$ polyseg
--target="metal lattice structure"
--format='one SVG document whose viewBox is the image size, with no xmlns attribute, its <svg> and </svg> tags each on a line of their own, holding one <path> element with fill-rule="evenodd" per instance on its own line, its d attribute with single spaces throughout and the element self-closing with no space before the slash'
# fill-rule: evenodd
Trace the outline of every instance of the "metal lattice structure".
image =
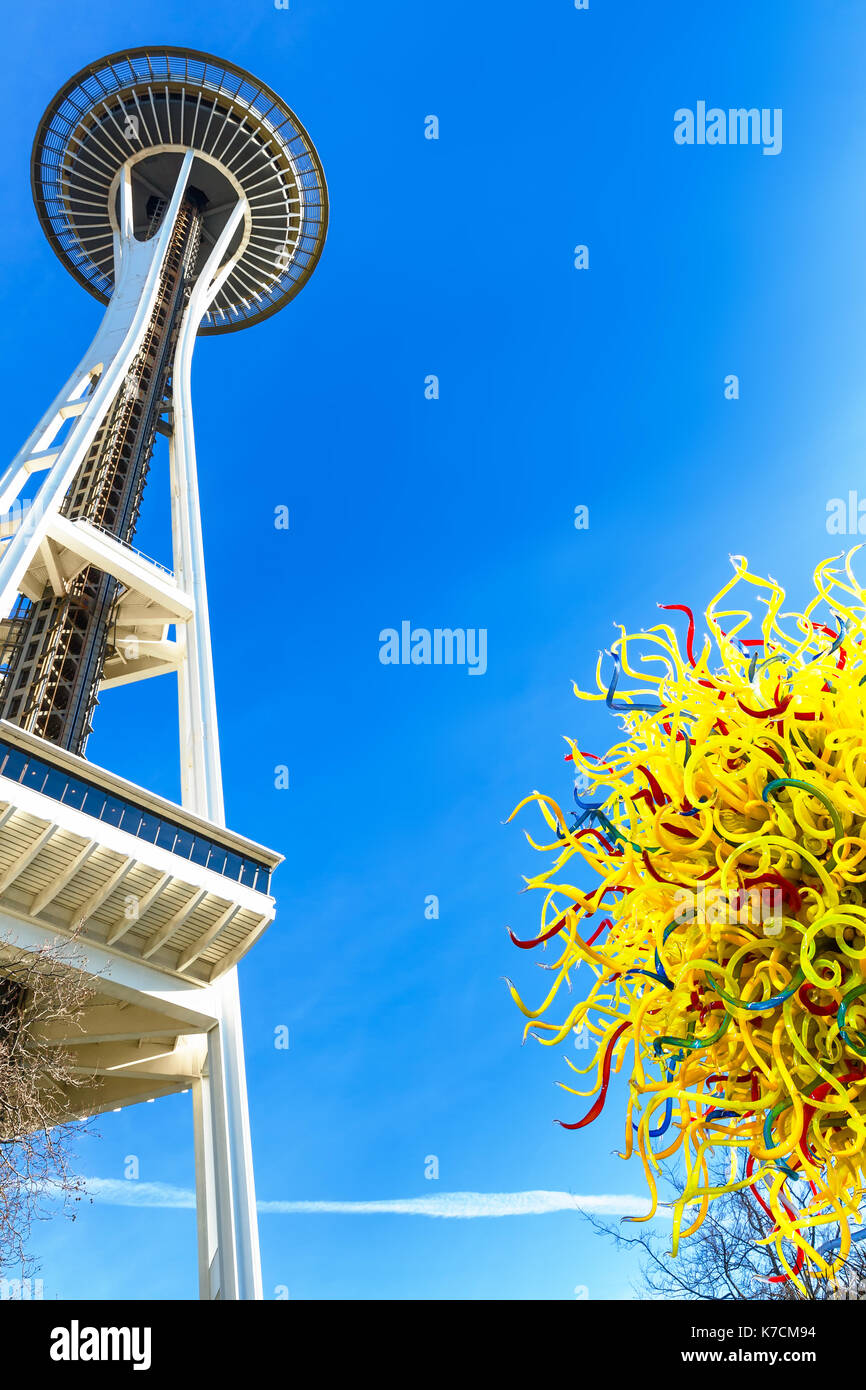
<svg viewBox="0 0 866 1390">
<path fill-rule="evenodd" d="M 82 519 L 128 544 L 133 538 L 158 423 L 168 403 L 172 354 L 187 290 L 199 252 L 203 211 L 200 199 L 187 193 L 181 204 L 165 260 L 156 301 L 144 339 L 64 501 L 61 514 Z M 59 745 L 83 753 L 91 728 L 91 719 L 107 653 L 110 626 L 120 586 L 115 578 L 92 564 L 73 577 L 62 594 L 51 589 L 31 606 L 0 665 L 6 668 L 0 695 L 0 715 Z M 167 205 L 159 199 L 148 229 L 153 234 Z"/>
<path fill-rule="evenodd" d="M 193 1095 L 201 1297 L 261 1298 L 261 1275 L 236 965 L 274 918 L 269 879 L 281 856 L 225 828 L 190 384 L 192 353 L 198 335 L 230 332 L 270 316 L 300 291 L 318 261 L 326 230 L 327 195 L 319 158 L 299 121 L 277 95 L 239 68 L 202 53 L 159 47 L 114 54 L 79 72 L 50 103 L 37 132 L 32 155 L 32 191 L 43 230 L 66 268 L 108 308 L 92 344 L 0 479 L 0 1020 L 2 1025 L 4 962 L 60 936 L 75 936 L 93 1000 L 73 1045 L 81 1074 L 94 1083 L 75 1092 L 89 1114 L 184 1090 Z M 164 674 L 177 674 L 182 805 L 120 779 L 83 758 L 100 690 Z M 157 435 L 168 438 L 173 560 L 170 570 L 146 557 L 132 545 Z"/>
</svg>

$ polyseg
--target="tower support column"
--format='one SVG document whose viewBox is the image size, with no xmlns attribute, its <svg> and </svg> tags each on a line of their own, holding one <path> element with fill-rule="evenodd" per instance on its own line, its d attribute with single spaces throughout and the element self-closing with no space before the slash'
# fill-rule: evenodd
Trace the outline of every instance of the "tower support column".
<svg viewBox="0 0 866 1390">
<path fill-rule="evenodd" d="M 220 1021 L 207 1035 L 207 1057 L 202 1078 L 193 1089 L 200 1298 L 256 1300 L 263 1298 L 253 1164 L 236 973 L 234 968 L 217 985 Z"/>
<path fill-rule="evenodd" d="M 194 1083 L 192 1089 L 194 1141 L 196 1208 L 198 1251 L 199 1298 L 206 1301 L 219 1298 L 221 1284 L 220 1251 L 216 1206 L 216 1180 L 214 1170 L 214 1143 L 210 1078 L 205 1063 L 201 1078 Z"/>
<path fill-rule="evenodd" d="M 226 830 L 190 387 L 192 353 L 197 336 L 229 333 L 267 318 L 293 299 L 314 271 L 325 241 L 328 198 L 321 161 L 297 116 L 276 93 L 241 68 L 208 54 L 172 47 L 127 49 L 88 64 L 55 95 L 38 127 L 30 166 L 38 218 L 54 251 L 75 279 L 107 307 L 102 325 L 77 368 L 0 478 L 0 857 L 9 866 L 0 885 L 0 919 L 15 923 L 24 951 L 40 950 L 41 934 L 80 939 L 109 982 L 89 1009 L 88 1039 L 108 1090 L 104 1110 L 191 1089 L 195 1142 L 200 1292 L 203 1299 L 259 1299 L 262 1285 L 237 966 L 274 917 L 269 878 L 282 856 Z M 177 672 L 182 805 L 132 784 L 83 758 L 93 710 L 103 690 L 170 672 Z M 173 570 L 147 558 L 132 543 L 158 433 L 169 437 Z"/>
<path fill-rule="evenodd" d="M 237 1290 L 235 1297 L 248 1300 L 263 1298 L 262 1276 L 248 1100 L 237 970 L 234 966 L 216 985 L 220 1000 L 221 1023 L 209 1035 L 209 1052 L 219 1050 L 221 1066 L 221 1104 L 227 1125 L 227 1161 L 231 1197 L 232 1231 L 237 1273 Z"/>
<path fill-rule="evenodd" d="M 180 326 L 175 358 L 170 459 L 174 567 L 177 580 L 193 598 L 193 615 L 180 634 L 183 649 L 178 668 L 178 684 L 182 801 L 191 810 L 217 824 L 224 824 L 224 806 L 191 397 L 191 357 L 201 319 L 231 270 L 232 261 L 222 261 L 248 206 L 243 198 L 234 207 L 195 284 Z M 237 972 L 234 966 L 214 986 L 220 1021 L 207 1035 L 207 1072 L 195 1110 L 201 1297 L 262 1299 L 262 1285 L 255 1191 Z"/>
<path fill-rule="evenodd" d="M 194 597 L 194 613 L 182 632 L 183 653 L 178 672 L 181 779 L 183 804 L 219 824 L 225 823 L 203 545 L 191 397 L 191 367 L 193 350 L 201 319 L 232 268 L 221 261 L 248 206 L 242 198 L 234 207 L 194 287 L 181 324 L 176 351 L 173 387 L 173 423 L 170 444 L 171 495 L 174 566 L 177 582 Z"/>
</svg>

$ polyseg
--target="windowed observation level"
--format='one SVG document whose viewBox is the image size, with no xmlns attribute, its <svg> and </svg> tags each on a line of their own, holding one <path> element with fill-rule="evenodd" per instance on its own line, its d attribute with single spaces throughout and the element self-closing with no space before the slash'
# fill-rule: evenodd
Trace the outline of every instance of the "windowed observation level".
<svg viewBox="0 0 866 1390">
<path fill-rule="evenodd" d="M 210 983 L 241 958 L 274 917 L 274 903 L 269 893 L 270 875 L 282 856 L 196 816 L 166 800 L 6 722 L 0 720 L 0 910 L 103 946 L 199 984 Z"/>
</svg>

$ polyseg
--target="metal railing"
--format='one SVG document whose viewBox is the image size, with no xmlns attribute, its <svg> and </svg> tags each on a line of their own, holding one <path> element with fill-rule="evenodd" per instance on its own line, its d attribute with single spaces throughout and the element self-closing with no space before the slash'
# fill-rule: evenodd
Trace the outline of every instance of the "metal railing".
<svg viewBox="0 0 866 1390">
<path fill-rule="evenodd" d="M 85 517 L 70 518 L 77 522 L 81 522 L 105 535 L 120 546 L 134 554 L 147 563 L 154 566 L 173 579 L 176 577 L 172 568 L 155 559 L 120 537 L 108 528 Z"/>
</svg>

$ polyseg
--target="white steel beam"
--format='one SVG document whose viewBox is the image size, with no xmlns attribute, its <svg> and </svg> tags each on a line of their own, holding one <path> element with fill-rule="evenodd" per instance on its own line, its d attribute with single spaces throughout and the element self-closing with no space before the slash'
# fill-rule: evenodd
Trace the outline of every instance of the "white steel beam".
<svg viewBox="0 0 866 1390">
<path fill-rule="evenodd" d="M 84 845 L 67 867 L 51 880 L 34 898 L 30 906 L 30 914 L 37 917 L 71 881 L 98 847 L 96 841 L 90 841 Z"/>
<path fill-rule="evenodd" d="M 141 954 L 143 959 L 147 959 L 168 942 L 175 933 L 186 921 L 190 915 L 198 906 L 207 895 L 207 889 L 197 889 L 188 900 L 172 917 L 169 921 L 153 933 L 142 949 Z"/>
<path fill-rule="evenodd" d="M 56 512 L 47 521 L 45 530 L 50 539 L 60 548 L 78 557 L 85 564 L 95 566 L 124 584 L 130 592 L 141 599 L 154 602 L 171 614 L 171 621 L 187 621 L 193 616 L 194 601 L 168 573 L 125 544 L 81 519 L 72 519 Z"/>
<path fill-rule="evenodd" d="M 191 402 L 191 360 L 199 324 L 215 294 L 231 271 L 232 261 L 221 264 L 248 205 L 242 198 L 231 212 L 195 285 L 179 331 L 173 378 L 174 429 L 170 443 L 174 569 L 178 583 L 193 596 L 195 611 L 181 638 L 185 649 L 178 675 L 183 803 L 218 824 L 225 823 L 203 547 Z"/>
<path fill-rule="evenodd" d="M 119 865 L 109 877 L 91 896 L 82 906 L 74 909 L 70 917 L 69 925 L 74 931 L 82 928 L 122 882 L 135 865 L 134 860 L 126 859 Z"/>
<path fill-rule="evenodd" d="M 50 447 L 66 419 L 78 412 L 37 495 L 38 515 L 32 527 L 21 528 L 6 547 L 0 561 L 0 616 L 10 611 L 17 597 L 21 582 L 45 534 L 48 518 L 58 510 L 98 430 L 103 421 L 144 338 L 158 294 L 162 267 L 193 161 L 193 151 L 186 152 L 167 213 L 157 235 L 149 242 L 125 241 L 117 275 L 115 289 L 95 339 L 70 378 L 17 455 L 0 476 L 0 516 L 8 510 L 29 475 L 29 457 Z M 124 184 L 120 196 L 129 202 L 132 192 Z"/>
<path fill-rule="evenodd" d="M 57 829 L 56 825 L 48 824 L 37 836 L 33 843 L 19 855 L 0 876 L 0 894 L 4 893 L 26 869 Z"/>
<path fill-rule="evenodd" d="M 112 945 L 121 939 L 145 914 L 156 899 L 172 881 L 172 877 L 168 872 L 164 872 L 137 903 L 135 916 L 121 918 L 109 932 L 106 938 L 106 945 Z"/>
<path fill-rule="evenodd" d="M 182 971 L 195 962 L 202 953 L 222 932 L 231 922 L 237 913 L 238 907 L 231 903 L 213 924 L 182 952 L 178 960 L 177 970 Z"/>
<path fill-rule="evenodd" d="M 49 583 L 53 592 L 57 596 L 63 596 L 66 592 L 66 581 L 59 564 L 59 558 L 54 543 L 49 535 L 45 535 L 38 553 L 39 560 L 45 565 Z"/>
</svg>

